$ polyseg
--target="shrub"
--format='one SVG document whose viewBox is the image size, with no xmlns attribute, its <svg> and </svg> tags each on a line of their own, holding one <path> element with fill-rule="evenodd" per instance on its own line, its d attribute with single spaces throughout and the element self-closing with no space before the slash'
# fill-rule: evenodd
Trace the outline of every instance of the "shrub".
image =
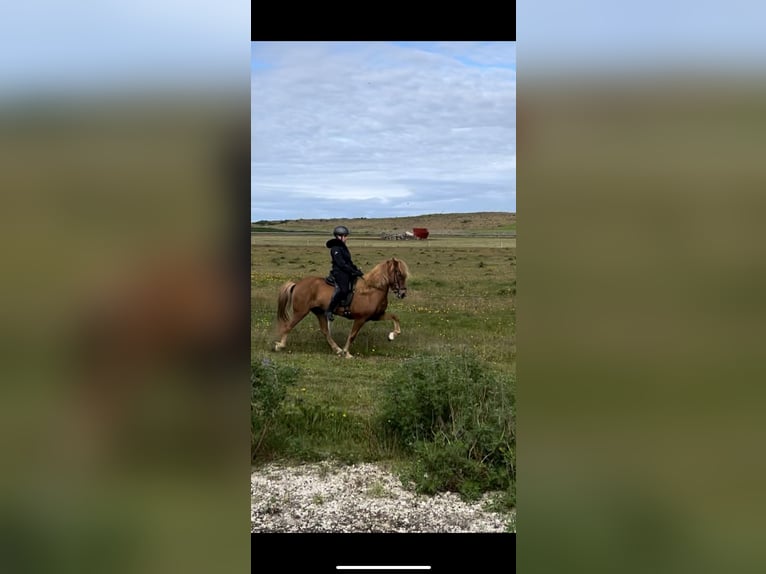
<svg viewBox="0 0 766 574">
<path fill-rule="evenodd" d="M 287 389 L 297 381 L 299 372 L 297 368 L 282 366 L 267 358 L 251 363 L 251 456 L 254 457 L 261 447 L 268 433 L 271 429 L 281 406 L 287 395 Z"/>
<path fill-rule="evenodd" d="M 419 492 L 455 491 L 471 500 L 484 492 L 492 490 L 515 492 L 515 378 L 512 374 L 502 375 L 493 372 L 470 352 L 462 351 L 446 355 L 424 356 L 406 360 L 391 376 L 384 386 L 383 425 L 396 436 L 403 446 L 415 455 L 416 462 L 406 477 L 414 482 Z"/>
</svg>

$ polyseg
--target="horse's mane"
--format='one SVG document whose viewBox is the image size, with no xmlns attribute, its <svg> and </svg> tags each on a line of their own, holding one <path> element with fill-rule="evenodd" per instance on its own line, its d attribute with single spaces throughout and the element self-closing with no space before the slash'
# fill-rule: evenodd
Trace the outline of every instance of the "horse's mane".
<svg viewBox="0 0 766 574">
<path fill-rule="evenodd" d="M 398 262 L 400 271 L 405 280 L 409 277 L 409 270 L 407 264 L 400 259 L 393 258 L 388 260 L 383 261 L 378 264 L 363 277 L 365 285 L 360 287 L 360 292 L 364 292 L 370 289 L 378 289 L 387 290 L 389 283 L 388 272 L 387 267 L 389 262 L 395 260 Z"/>
</svg>

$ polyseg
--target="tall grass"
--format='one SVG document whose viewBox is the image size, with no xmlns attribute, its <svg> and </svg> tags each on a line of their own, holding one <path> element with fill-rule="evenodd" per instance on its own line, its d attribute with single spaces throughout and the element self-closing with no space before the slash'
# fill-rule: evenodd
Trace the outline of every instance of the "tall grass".
<svg viewBox="0 0 766 574">
<path fill-rule="evenodd" d="M 416 461 L 408 475 L 420 492 L 432 494 L 439 491 L 456 491 L 468 498 L 475 498 L 485 491 L 504 490 L 511 492 L 515 479 L 515 376 L 491 372 L 472 352 L 464 351 L 417 357 L 406 361 L 391 374 L 384 388 L 385 395 L 381 410 L 381 426 L 391 430 Z"/>
</svg>

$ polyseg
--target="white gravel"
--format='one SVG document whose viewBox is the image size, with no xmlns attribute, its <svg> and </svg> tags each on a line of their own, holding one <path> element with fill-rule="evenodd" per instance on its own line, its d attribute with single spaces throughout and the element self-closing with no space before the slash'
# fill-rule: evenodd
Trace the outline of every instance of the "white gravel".
<svg viewBox="0 0 766 574">
<path fill-rule="evenodd" d="M 367 463 L 351 465 L 323 462 L 297 466 L 269 465 L 254 469 L 251 475 L 251 532 L 332 532 L 341 533 L 364 532 L 418 533 L 507 532 L 509 521 L 515 525 L 515 513 L 499 513 L 483 509 L 492 496 L 487 494 L 481 501 L 466 503 L 455 493 L 446 493 L 429 496 L 415 494 L 413 488 L 405 488 L 399 479 L 380 465 Z"/>
</svg>

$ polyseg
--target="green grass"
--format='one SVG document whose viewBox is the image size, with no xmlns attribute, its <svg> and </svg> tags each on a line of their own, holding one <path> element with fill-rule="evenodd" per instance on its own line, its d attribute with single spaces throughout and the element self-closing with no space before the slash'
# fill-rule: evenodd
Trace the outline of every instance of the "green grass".
<svg viewBox="0 0 766 574">
<path fill-rule="evenodd" d="M 391 322 L 370 322 L 363 327 L 352 347 L 352 354 L 367 359 L 361 366 L 350 366 L 348 361 L 338 363 L 318 329 L 318 323 L 312 315 L 305 318 L 289 335 L 287 347 L 279 357 L 305 368 L 309 382 L 339 375 L 333 371 L 359 368 L 373 377 L 384 368 L 379 362 L 399 359 L 432 349 L 434 345 L 466 345 L 476 350 L 485 359 L 501 368 L 515 366 L 515 312 L 513 296 L 515 289 L 515 247 L 443 247 L 435 245 L 425 249 L 415 249 L 406 242 L 385 248 L 358 246 L 351 240 L 349 244 L 356 263 L 365 271 L 389 256 L 401 257 L 408 263 L 412 276 L 408 284 L 408 296 L 404 299 L 390 298 L 389 311 L 399 315 L 403 333 L 392 343 L 385 338 L 391 327 Z M 283 237 L 279 245 L 252 245 L 251 298 L 252 352 L 254 356 L 272 356 L 271 348 L 275 340 L 276 297 L 279 286 L 287 280 L 295 280 L 307 275 L 326 275 L 330 267 L 327 249 L 318 241 L 306 248 L 303 238 Z M 350 321 L 340 319 L 333 322 L 333 336 L 342 347 L 351 325 Z M 491 245 L 495 241 L 487 238 L 483 243 Z"/>
<path fill-rule="evenodd" d="M 354 359 L 336 357 L 320 332 L 316 318 L 309 314 L 288 336 L 286 348 L 278 353 L 271 350 L 276 339 L 276 297 L 281 283 L 310 275 L 326 275 L 330 267 L 325 235 L 258 234 L 251 238 L 251 357 L 253 362 L 267 359 L 282 368 L 295 368 L 299 373 L 296 384 L 290 387 L 277 425 L 254 462 L 278 459 L 314 461 L 332 458 L 348 461 L 388 461 L 401 468 L 414 461 L 414 454 L 376 426 L 385 398 L 383 393 L 387 382 L 405 360 L 427 356 L 453 356 L 464 351 L 474 354 L 490 372 L 505 376 L 516 372 L 515 332 L 516 238 L 453 236 L 424 241 L 387 241 L 352 237 L 348 244 L 356 264 L 366 271 L 392 255 L 406 260 L 411 272 L 407 297 L 401 300 L 390 295 L 388 310 L 399 316 L 402 332 L 392 343 L 386 338 L 393 325 L 389 321 L 366 323 L 350 349 Z M 331 328 L 335 341 L 343 347 L 352 322 L 337 317 Z"/>
</svg>

